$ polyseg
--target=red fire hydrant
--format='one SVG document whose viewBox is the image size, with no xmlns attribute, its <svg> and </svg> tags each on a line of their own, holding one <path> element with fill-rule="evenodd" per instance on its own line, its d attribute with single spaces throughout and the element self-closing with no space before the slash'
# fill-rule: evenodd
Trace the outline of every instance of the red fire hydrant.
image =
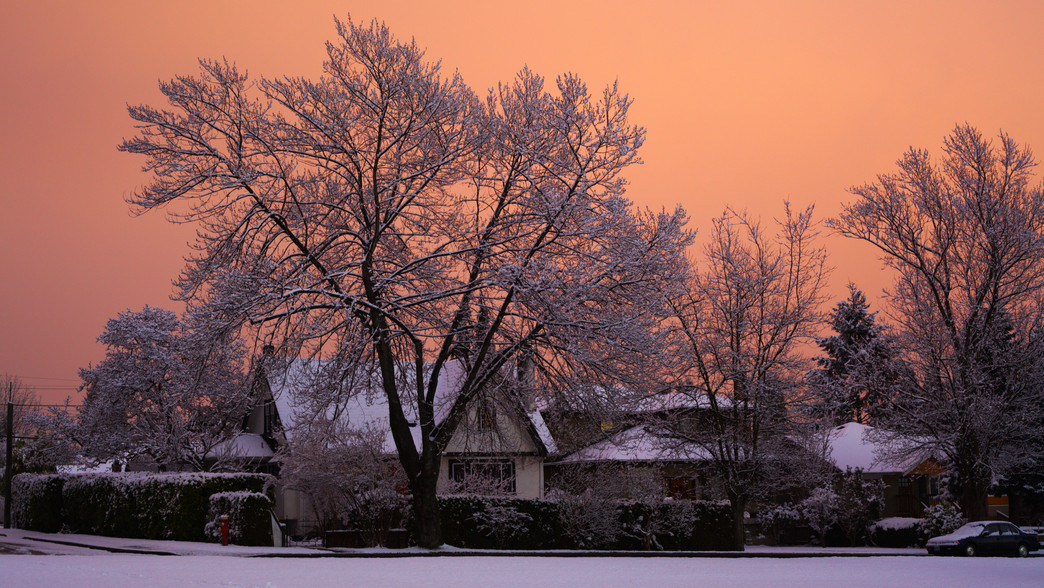
<svg viewBox="0 0 1044 588">
<path fill-rule="evenodd" d="M 221 529 L 221 542 L 223 546 L 227 546 L 229 543 L 229 518 L 227 515 L 223 515 L 220 517 Z"/>
</svg>

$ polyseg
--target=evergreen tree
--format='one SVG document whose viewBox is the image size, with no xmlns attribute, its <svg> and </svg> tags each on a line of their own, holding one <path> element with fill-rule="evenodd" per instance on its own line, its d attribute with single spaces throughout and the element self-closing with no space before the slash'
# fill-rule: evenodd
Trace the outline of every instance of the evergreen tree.
<svg viewBox="0 0 1044 588">
<path fill-rule="evenodd" d="M 870 312 L 864 293 L 849 283 L 849 297 L 836 305 L 831 316 L 831 327 L 836 334 L 816 341 L 826 355 L 815 359 L 820 367 L 810 373 L 809 380 L 818 400 L 813 405 L 814 416 L 831 420 L 836 426 L 852 421 L 869 425 L 882 414 L 900 383 L 903 369 L 883 326 L 876 322 L 876 312 Z"/>
</svg>

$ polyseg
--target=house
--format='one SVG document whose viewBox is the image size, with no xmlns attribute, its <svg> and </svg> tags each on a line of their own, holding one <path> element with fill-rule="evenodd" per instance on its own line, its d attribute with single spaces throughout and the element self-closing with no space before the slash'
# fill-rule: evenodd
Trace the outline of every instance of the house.
<svg viewBox="0 0 1044 588">
<path fill-rule="evenodd" d="M 654 424 L 635 425 L 546 465 L 552 485 L 563 485 L 570 475 L 588 476 L 601 485 L 610 484 L 616 486 L 610 491 L 622 498 L 633 498 L 653 496 L 694 499 L 708 498 L 708 481 L 712 476 L 710 465 L 711 456 L 701 446 L 673 439 Z"/>
<path fill-rule="evenodd" d="M 696 431 L 706 426 L 708 404 L 704 397 L 672 390 L 655 393 L 638 394 L 620 390 L 614 391 L 616 398 L 609 399 L 605 390 L 598 386 L 568 396 L 568 403 L 559 402 L 544 407 L 544 414 L 557 438 L 566 437 L 570 451 L 547 465 L 549 484 L 554 487 L 581 486 L 587 483 L 614 486 L 611 492 L 625 498 L 644 495 L 679 498 L 702 499 L 715 497 L 716 492 L 710 454 L 698 444 L 681 440 L 669 432 L 680 427 L 685 430 Z M 592 412 L 591 405 L 600 407 Z"/>
<path fill-rule="evenodd" d="M 833 429 L 827 441 L 827 455 L 840 470 L 861 468 L 864 480 L 881 480 L 885 487 L 882 517 L 923 517 L 925 507 L 938 503 L 941 476 L 946 471 L 935 457 L 929 455 L 897 459 L 889 457 L 883 445 L 872 437 L 873 427 L 855 422 L 850 422 Z"/>
<path fill-rule="evenodd" d="M 443 454 L 437 489 L 441 493 L 494 493 L 521 498 L 544 498 L 544 459 L 557 450 L 554 440 L 536 407 L 524 406 L 518 395 L 495 390 L 473 400 L 466 410 L 466 416 L 453 432 Z M 309 408 L 310 388 L 319 384 L 325 366 L 321 360 L 296 359 L 279 366 L 272 364 L 261 370 L 255 386 L 255 407 L 245 420 L 243 430 L 228 450 L 257 470 L 277 474 L 279 469 L 277 452 L 308 428 L 318 412 Z M 386 396 L 374 377 L 364 375 L 352 380 L 353 387 L 338 404 L 336 415 L 351 428 L 377 430 L 381 450 L 393 464 L 397 453 L 388 422 L 389 409 Z M 437 423 L 445 419 L 457 396 L 464 370 L 458 362 L 447 363 L 438 382 L 434 407 Z M 285 488 L 277 500 L 277 517 L 282 521 L 306 521 L 314 518 L 308 496 Z M 405 407 L 414 435 L 414 443 L 420 446 L 420 431 L 410 405 Z M 326 419 L 335 413 L 330 408 L 318 411 Z"/>
</svg>

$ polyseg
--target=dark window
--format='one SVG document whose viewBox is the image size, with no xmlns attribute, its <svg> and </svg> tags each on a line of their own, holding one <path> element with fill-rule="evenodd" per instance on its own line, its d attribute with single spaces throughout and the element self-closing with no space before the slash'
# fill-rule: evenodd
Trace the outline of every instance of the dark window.
<svg viewBox="0 0 1044 588">
<path fill-rule="evenodd" d="M 271 435 L 278 429 L 278 413 L 274 402 L 267 402 L 263 408 L 263 435 Z"/>
<path fill-rule="evenodd" d="M 505 459 L 490 459 L 486 460 L 466 459 L 454 459 L 449 461 L 449 477 L 463 492 L 479 494 L 512 494 L 516 492 L 516 486 L 515 465 L 513 461 Z"/>
<path fill-rule="evenodd" d="M 495 428 L 496 420 L 496 415 L 494 405 L 490 402 L 483 402 L 478 407 L 476 413 L 479 429 L 486 430 L 491 430 Z"/>
<path fill-rule="evenodd" d="M 911 483 L 911 478 L 904 476 L 898 477 L 898 488 L 906 488 L 910 487 Z"/>
<path fill-rule="evenodd" d="M 667 477 L 668 489 L 668 495 L 676 499 L 692 499 L 696 498 L 696 479 L 689 477 Z"/>
</svg>

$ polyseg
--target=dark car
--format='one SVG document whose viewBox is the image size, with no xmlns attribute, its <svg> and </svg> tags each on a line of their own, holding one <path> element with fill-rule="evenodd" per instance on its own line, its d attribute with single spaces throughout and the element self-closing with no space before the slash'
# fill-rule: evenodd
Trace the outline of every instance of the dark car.
<svg viewBox="0 0 1044 588">
<path fill-rule="evenodd" d="M 956 554 L 968 556 L 999 554 L 1011 554 L 1024 557 L 1031 551 L 1036 551 L 1040 547 L 1036 534 L 1025 531 L 1010 522 L 990 521 L 980 521 L 968 523 L 949 534 L 929 539 L 926 546 L 929 553 L 936 555 Z"/>
</svg>

